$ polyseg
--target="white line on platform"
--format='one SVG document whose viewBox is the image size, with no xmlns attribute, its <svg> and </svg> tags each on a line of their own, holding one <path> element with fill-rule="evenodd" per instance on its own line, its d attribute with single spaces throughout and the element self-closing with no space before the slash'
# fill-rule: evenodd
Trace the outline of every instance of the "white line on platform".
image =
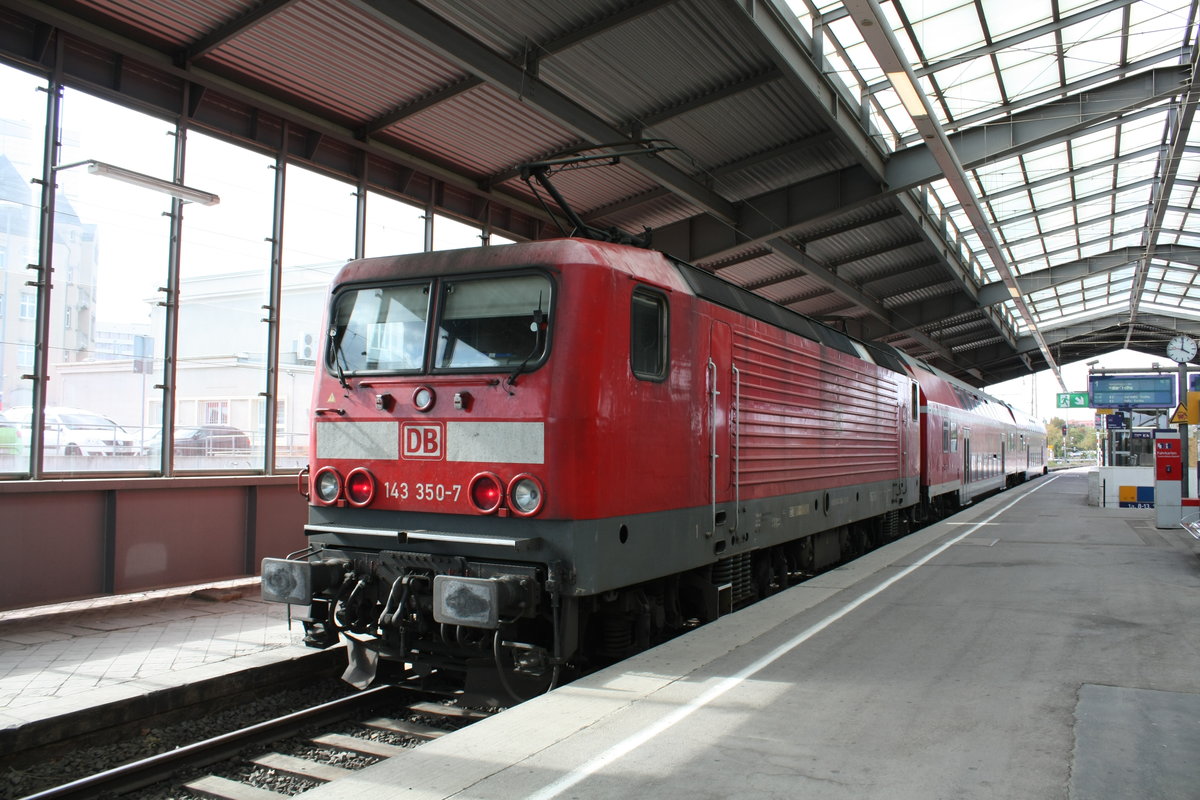
<svg viewBox="0 0 1200 800">
<path fill-rule="evenodd" d="M 747 680 L 834 623 L 929 562 L 1033 493 L 1059 477 L 1055 475 L 999 509 L 986 519 L 973 525 L 962 533 L 944 543 L 920 559 L 847 604 L 840 609 L 732 675 L 724 679 L 686 704 L 617 744 L 530 796 L 526 800 L 551 800 L 611 763 L 636 749 Z"/>
</svg>

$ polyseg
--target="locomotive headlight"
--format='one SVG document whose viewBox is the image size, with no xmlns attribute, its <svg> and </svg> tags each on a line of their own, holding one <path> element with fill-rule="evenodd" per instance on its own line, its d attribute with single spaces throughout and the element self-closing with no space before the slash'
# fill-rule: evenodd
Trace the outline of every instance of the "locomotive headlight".
<svg viewBox="0 0 1200 800">
<path fill-rule="evenodd" d="M 315 496 L 319 503 L 326 505 L 331 505 L 336 502 L 340 494 L 342 486 L 342 480 L 337 471 L 330 467 L 323 467 L 317 474 L 314 480 Z"/>
<path fill-rule="evenodd" d="M 376 482 L 371 473 L 364 468 L 360 467 L 350 472 L 346 479 L 345 486 L 347 500 L 354 506 L 366 506 L 373 500 L 376 492 Z"/>
<path fill-rule="evenodd" d="M 521 516 L 531 516 L 535 514 L 541 509 L 544 498 L 544 492 L 539 481 L 531 475 L 523 474 L 517 476 L 509 483 L 508 494 L 513 512 Z"/>
<path fill-rule="evenodd" d="M 436 395 L 433 389 L 427 386 L 419 386 L 414 391 L 412 400 L 415 408 L 421 412 L 427 412 L 432 408 L 436 399 Z"/>
</svg>

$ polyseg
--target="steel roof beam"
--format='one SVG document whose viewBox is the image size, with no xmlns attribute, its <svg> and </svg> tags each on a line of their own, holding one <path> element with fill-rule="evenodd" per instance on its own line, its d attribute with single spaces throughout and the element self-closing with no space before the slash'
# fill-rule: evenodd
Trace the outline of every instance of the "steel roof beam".
<svg viewBox="0 0 1200 800">
<path fill-rule="evenodd" d="M 718 261 L 752 246 L 765 244 L 773 238 L 788 235 L 805 226 L 841 216 L 849 210 L 881 198 L 881 186 L 862 166 L 854 165 L 748 199 L 739 204 L 736 223 L 731 226 L 701 215 L 664 226 L 654 231 L 655 246 L 683 259 L 702 265 Z"/>
<path fill-rule="evenodd" d="M 537 109 L 583 138 L 598 143 L 628 139 L 628 133 L 618 129 L 532 75 L 523 65 L 514 64 L 439 17 L 416 0 L 349 0 L 350 5 L 420 43 L 469 74 L 480 78 L 527 106 Z M 735 223 L 737 213 L 733 204 L 662 158 L 649 156 L 624 160 L 629 167 L 672 189 L 675 193 L 728 224 Z"/>
<path fill-rule="evenodd" d="M 906 111 L 929 144 L 923 147 L 937 174 L 945 177 L 999 274 L 1010 287 L 1016 308 L 1028 329 L 1040 339 L 1035 319 L 1017 290 L 1011 268 L 970 184 L 964 168 L 965 158 L 938 123 L 929 100 L 922 92 L 901 47 L 876 0 L 845 0 L 845 4 L 865 42 L 883 71 L 892 82 L 908 89 L 901 95 Z M 1048 348 L 1043 345 L 1041 349 L 1043 357 L 1062 385 L 1061 373 Z M 894 189 L 902 188 L 892 178 L 894 155 L 887 165 L 887 183 Z M 1002 318 L 991 317 L 998 331 L 1007 337 L 1011 335 Z M 921 180 L 913 183 L 912 187 L 928 181 Z"/>
<path fill-rule="evenodd" d="M 1127 208 L 1108 214 L 1081 220 L 1058 228 L 1042 231 L 1036 234 L 1018 239 L 1003 241 L 1002 245 L 1007 248 L 1016 247 L 1025 244 L 1042 241 L 1058 234 L 1072 232 L 1089 226 L 1107 222 L 1111 222 L 1122 217 L 1137 213 L 1146 213 L 1143 204 Z"/>
<path fill-rule="evenodd" d="M 1043 24 L 1004 38 L 999 39 L 940 61 L 914 68 L 915 76 L 922 77 L 961 65 L 977 58 L 994 54 L 1006 49 L 1061 30 L 1072 25 L 1097 17 L 1133 4 L 1137 0 L 1109 0 L 1109 2 L 1063 17 L 1056 21 Z"/>
<path fill-rule="evenodd" d="M 1143 241 L 1146 252 L 1138 264 L 1129 306 L 1130 325 L 1136 322 L 1139 311 L 1140 295 L 1146 281 L 1152 252 L 1155 248 L 1166 213 L 1170 210 L 1170 196 L 1183 159 L 1200 95 L 1200 86 L 1193 80 L 1182 95 L 1174 109 L 1174 117 L 1169 120 L 1164 136 L 1164 144 L 1169 149 L 1161 155 L 1157 171 L 1162 183 L 1155 192 L 1147 219 Z M 1186 68 L 1194 76 L 1200 67 L 1200 47 L 1196 47 Z M 1193 3 L 1193 16 L 1189 21 L 1193 21 L 1196 7 Z"/>
<path fill-rule="evenodd" d="M 1019 113 L 1008 119 L 946 135 L 963 168 L 969 169 L 993 161 L 1035 150 L 1057 139 L 1070 137 L 1127 113 L 1166 99 L 1186 88 L 1191 71 L 1185 64 L 1159 68 Z M 894 153 L 887 163 L 885 181 L 894 190 L 913 187 L 940 179 L 945 175 L 929 145 L 921 144 Z"/>
<path fill-rule="evenodd" d="M 1092 275 L 1101 274 L 1132 264 L 1146 253 L 1143 247 L 1126 247 L 1112 252 L 1065 263 L 1046 269 L 1017 276 L 1017 282 L 1023 293 L 1028 294 L 1085 278 Z M 1165 244 L 1155 247 L 1151 257 L 1200 267 L 1200 248 Z M 978 298 L 980 305 L 991 305 L 1001 303 L 1011 299 L 1007 287 L 1001 282 L 994 282 L 981 287 Z"/>
<path fill-rule="evenodd" d="M 955 118 L 946 128 L 952 131 L 960 131 L 981 123 L 1002 120 L 1024 109 L 1044 104 L 1067 95 L 1078 95 L 1090 87 L 1104 84 L 1153 67 L 1164 62 L 1174 61 L 1175 53 L 1154 55 L 1144 59 L 1085 77 L 1062 86 L 1058 86 L 1008 102 L 995 105 L 982 111 Z M 900 145 L 907 146 L 920 141 L 919 135 L 911 134 L 900 139 Z"/>
<path fill-rule="evenodd" d="M 642 0 L 608 16 L 549 41 L 532 46 L 526 56 L 526 66 L 536 75 L 538 62 L 547 57 L 555 55 L 605 32 L 678 1 L 674 0 Z M 362 127 L 364 137 L 370 135 L 431 107 L 468 91 L 484 83 L 481 78 L 471 75 L 446 87 L 398 107 L 390 113 L 368 123 Z"/>
<path fill-rule="evenodd" d="M 1042 207 L 1030 212 L 1010 217 L 997 218 L 997 225 L 1001 227 L 1029 219 L 1035 219 L 1044 214 L 1048 214 L 1063 210 L 1068 210 L 1095 200 L 1115 197 L 1115 195 L 1132 191 L 1154 185 L 1158 182 L 1154 177 L 1143 180 L 1075 198 L 1054 205 Z M 1006 242 L 1007 245 L 1015 242 Z"/>
<path fill-rule="evenodd" d="M 185 66 L 217 49 L 246 31 L 276 15 L 290 6 L 295 4 L 300 0 L 265 0 L 252 8 L 244 14 L 220 26 L 213 31 L 189 44 L 179 51 L 176 62 L 181 66 Z"/>
<path fill-rule="evenodd" d="M 852 148 L 856 157 L 870 175 L 877 179 L 883 177 L 885 165 L 881 150 L 860 124 L 861 110 L 847 96 L 833 88 L 816 63 L 823 55 L 813 52 L 811 38 L 800 26 L 794 13 L 787 12 L 772 2 L 737 2 L 729 3 L 739 25 L 771 58 L 787 81 L 801 90 L 802 94 L 812 99 L 812 105 L 820 122 L 827 127 L 839 132 L 842 141 Z"/>
<path fill-rule="evenodd" d="M 403 120 L 482 85 L 485 81 L 475 76 L 469 75 L 461 79 L 397 107 L 392 111 L 369 122 L 357 129 L 358 136 L 364 139 Z"/>
<path fill-rule="evenodd" d="M 195 88 L 214 91 L 256 109 L 274 115 L 320 136 L 325 136 L 400 166 L 416 170 L 436 182 L 442 182 L 492 201 L 532 219 L 541 220 L 546 217 L 543 209 L 518 197 L 480 189 L 474 179 L 395 147 L 375 141 L 363 141 L 347 128 L 264 92 L 249 88 L 229 78 L 194 66 L 183 68 L 168 54 L 127 38 L 39 0 L 4 0 L 7 4 L 37 23 L 64 32 L 96 47 L 105 48 L 115 57 L 130 57 L 170 77 L 189 84 Z M 68 71 L 70 78 L 83 84 L 96 83 L 85 72 Z M 46 64 L 32 64 L 45 70 Z"/>
<path fill-rule="evenodd" d="M 1048 177 L 1029 182 L 1016 182 L 1013 186 L 980 196 L 982 202 L 987 203 L 1016 194 L 1023 194 L 1031 190 L 1115 166 L 1124 162 L 1157 155 L 1161 149 L 1161 145 L 1153 145 L 1112 158 L 1086 165 Z M 956 211 L 962 207 L 956 204 L 947 208 L 948 211 Z"/>
<path fill-rule="evenodd" d="M 752 75 L 747 75 L 728 84 L 711 91 L 702 93 L 666 108 L 637 117 L 633 123 L 644 128 L 649 128 L 712 104 L 777 81 L 781 78 L 781 71 L 773 66 L 765 70 Z"/>
<path fill-rule="evenodd" d="M 663 7 L 679 2 L 679 0 L 639 0 L 623 8 L 596 20 L 592 23 L 570 31 L 553 39 L 531 47 L 529 60 L 536 61 L 547 55 L 555 55 L 615 28 L 654 12 Z"/>
<path fill-rule="evenodd" d="M 865 294 L 852 284 L 815 262 L 806 253 L 781 238 L 770 240 L 769 245 L 779 254 L 793 261 L 807 273 L 815 277 L 838 294 L 866 311 L 870 315 L 895 328 L 893 314 L 880 303 Z M 908 335 L 946 360 L 950 364 L 954 365 L 954 354 L 946 347 L 918 331 L 913 331 Z"/>
</svg>

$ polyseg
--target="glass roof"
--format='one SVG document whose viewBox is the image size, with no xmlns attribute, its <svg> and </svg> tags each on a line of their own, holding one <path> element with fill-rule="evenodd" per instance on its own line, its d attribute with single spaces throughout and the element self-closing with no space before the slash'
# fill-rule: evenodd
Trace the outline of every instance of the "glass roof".
<svg viewBox="0 0 1200 800">
<path fill-rule="evenodd" d="M 1174 263 L 1166 245 L 1200 248 L 1200 222 L 1194 213 L 1200 182 L 1195 179 L 1200 163 L 1200 123 L 1191 126 L 1177 163 L 1166 163 L 1180 106 L 1177 95 L 1096 123 L 1066 141 L 1052 142 L 966 170 L 968 183 L 975 192 L 1014 275 L 1025 276 L 1079 261 L 1094 273 L 1024 295 L 1037 327 L 1044 331 L 1083 320 L 1139 311 L 1200 318 L 1200 283 L 1196 279 L 1198 259 Z M 988 129 L 1023 111 L 1083 93 L 1148 70 L 1190 63 L 1195 0 L 883 0 L 880 7 L 946 134 Z M 865 103 L 880 143 L 891 152 L 921 144 L 914 124 L 840 0 L 788 0 L 801 25 L 821 47 L 832 78 L 845 84 L 849 95 Z M 1000 275 L 946 180 L 930 183 L 931 205 L 945 209 L 982 270 L 982 283 L 998 282 Z M 1156 193 L 1165 175 L 1174 179 L 1159 229 L 1150 232 Z M 1001 306 L 1018 334 L 1027 333 L 1027 326 L 1011 300 Z M 1130 247 L 1131 259 L 1115 265 L 1108 254 Z M 1147 265 L 1140 291 L 1135 286 L 1138 263 Z"/>
</svg>

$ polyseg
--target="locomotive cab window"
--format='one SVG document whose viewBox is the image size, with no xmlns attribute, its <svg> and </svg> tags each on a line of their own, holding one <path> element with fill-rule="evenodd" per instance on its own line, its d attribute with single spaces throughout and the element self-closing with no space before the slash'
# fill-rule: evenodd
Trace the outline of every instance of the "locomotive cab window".
<svg viewBox="0 0 1200 800">
<path fill-rule="evenodd" d="M 668 359 L 668 309 L 666 298 L 658 293 L 639 288 L 633 291 L 631 310 L 631 334 L 630 363 L 632 372 L 638 379 L 656 381 L 666 378 Z"/>
<path fill-rule="evenodd" d="M 344 375 L 360 373 L 409 372 L 421 370 L 424 363 L 430 285 L 422 283 L 395 286 L 358 288 L 340 293 L 336 298 L 329 335 L 332 343 L 327 350 L 327 365 L 333 372 Z"/>
<path fill-rule="evenodd" d="M 438 325 L 435 367 L 440 370 L 463 369 L 531 369 L 539 365 L 547 353 L 549 308 L 552 284 L 546 275 L 524 274 L 523 275 L 447 281 L 442 286 L 442 308 Z"/>
</svg>

